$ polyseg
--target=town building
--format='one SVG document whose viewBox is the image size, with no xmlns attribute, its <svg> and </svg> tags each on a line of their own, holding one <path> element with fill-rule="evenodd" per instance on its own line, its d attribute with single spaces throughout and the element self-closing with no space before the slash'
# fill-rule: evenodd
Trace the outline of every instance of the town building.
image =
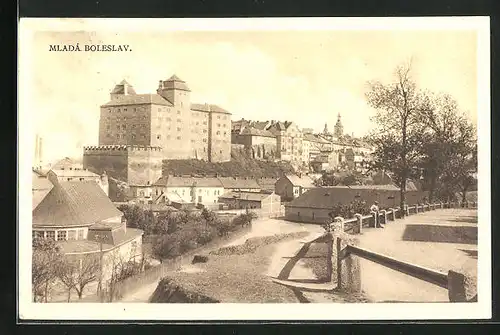
<svg viewBox="0 0 500 335">
<path fill-rule="evenodd" d="M 199 204 L 207 206 L 213 206 L 218 203 L 219 197 L 224 193 L 224 189 L 223 185 L 219 179 L 215 177 L 202 177 L 180 176 L 163 176 L 153 184 L 154 198 L 155 198 L 154 203 L 163 202 L 170 203 L 174 198 L 178 201 L 179 197 L 183 203 Z"/>
<path fill-rule="evenodd" d="M 275 185 L 278 178 L 258 178 L 256 180 L 261 189 L 262 192 L 271 193 L 275 192 Z"/>
<path fill-rule="evenodd" d="M 85 169 L 79 167 L 67 166 L 54 166 L 57 168 L 53 168 L 47 173 L 47 177 L 54 185 L 56 182 L 69 181 L 93 181 L 97 183 L 105 193 L 109 197 L 109 188 L 108 179 L 105 170 L 101 176 Z"/>
<path fill-rule="evenodd" d="M 281 197 L 275 193 L 249 192 L 235 192 L 231 191 L 226 193 L 219 197 L 219 202 L 228 205 L 228 209 L 258 209 L 260 214 L 263 216 L 274 216 L 281 212 Z"/>
<path fill-rule="evenodd" d="M 312 189 L 285 205 L 285 219 L 291 221 L 322 224 L 327 222 L 330 218 L 329 214 L 335 205 L 340 204 L 346 205 L 355 201 L 363 201 L 369 206 L 378 200 L 380 208 L 393 208 L 399 206 L 399 189 L 392 185 L 361 185 L 359 186 L 344 186 L 320 187 Z"/>
<path fill-rule="evenodd" d="M 191 102 L 191 91 L 184 81 L 174 75 L 167 80 L 161 80 L 155 94 L 136 94 L 134 87 L 124 80 L 111 91 L 109 101 L 100 106 L 99 133 L 99 146 L 84 147 L 83 166 L 100 175 L 104 170 L 112 177 L 138 187 L 152 184 L 161 177 L 161 163 L 163 159 L 200 159 L 212 162 L 224 162 L 230 160 L 231 148 L 231 114 L 219 106 L 212 104 L 196 104 Z"/>
<path fill-rule="evenodd" d="M 41 172 L 43 171 L 33 169 L 32 172 L 32 210 L 36 208 L 36 207 L 45 197 L 50 191 L 53 187 L 52 183 L 47 177 L 47 172 Z"/>
<path fill-rule="evenodd" d="M 248 125 L 239 131 L 233 131 L 231 137 L 232 144 L 241 144 L 245 148 L 249 150 L 253 159 L 275 159 L 277 147 L 276 137 L 273 133 L 265 129 L 261 129 Z"/>
<path fill-rule="evenodd" d="M 309 190 L 316 187 L 313 183 L 313 180 L 309 176 L 305 175 L 298 176 L 296 175 L 286 175 L 281 177 L 276 181 L 275 186 L 275 193 L 281 196 L 283 201 L 290 201 L 296 198 L 305 193 Z"/>
<path fill-rule="evenodd" d="M 261 192 L 261 187 L 255 179 L 251 178 L 229 177 L 218 177 L 224 189 L 224 192 L 232 191 L 235 192 Z"/>
<path fill-rule="evenodd" d="M 37 205 L 32 214 L 32 238 L 42 238 L 56 240 L 64 255 L 79 256 L 94 254 L 99 257 L 102 249 L 104 263 L 103 270 L 103 279 L 109 278 L 111 258 L 119 257 L 126 262 L 132 260 L 139 261 L 142 256 L 142 242 L 143 230 L 128 228 L 122 212 L 118 210 L 95 181 L 56 181 L 53 187 L 44 199 Z"/>
<path fill-rule="evenodd" d="M 267 130 L 271 131 L 276 137 L 277 154 L 276 158 L 280 160 L 287 161 L 297 164 L 303 164 L 303 136 L 302 132 L 294 122 L 289 121 L 281 122 L 282 121 L 275 122 L 273 120 Z"/>
</svg>

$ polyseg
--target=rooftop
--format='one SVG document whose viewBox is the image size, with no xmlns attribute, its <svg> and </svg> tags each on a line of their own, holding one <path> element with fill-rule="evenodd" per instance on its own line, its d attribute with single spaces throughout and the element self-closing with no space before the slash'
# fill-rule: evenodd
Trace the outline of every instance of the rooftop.
<svg viewBox="0 0 500 335">
<path fill-rule="evenodd" d="M 165 81 L 163 81 L 163 88 L 166 89 L 173 89 L 178 90 L 191 91 L 190 90 L 185 81 L 182 80 L 174 74 L 170 78 Z"/>
<path fill-rule="evenodd" d="M 275 194 L 258 192 L 235 192 L 231 191 L 231 192 L 224 193 L 223 195 L 218 198 L 221 199 L 237 199 L 253 201 L 261 201 L 271 196 L 272 195 L 276 196 Z"/>
<path fill-rule="evenodd" d="M 33 211 L 33 225 L 41 225 L 45 226 L 49 225 L 66 227 L 88 225 L 103 221 L 115 217 L 122 216 L 122 214 L 115 206 L 95 181 L 67 181 L 56 184 L 48 194 L 38 205 Z"/>
<path fill-rule="evenodd" d="M 167 100 L 158 94 L 136 94 L 132 95 L 122 95 L 117 96 L 114 100 L 110 101 L 100 107 L 124 106 L 128 105 L 151 104 L 167 106 L 172 106 L 172 103 Z"/>
<path fill-rule="evenodd" d="M 223 187 L 222 183 L 218 178 L 214 177 L 191 177 L 173 176 L 165 176 L 161 177 L 158 181 L 154 183 L 155 186 L 176 187 L 189 187 L 193 186 L 200 187 Z"/>
<path fill-rule="evenodd" d="M 95 252 L 100 252 L 100 243 L 92 240 L 73 240 L 69 241 L 62 241 L 57 243 L 61 247 L 63 254 L 72 253 Z M 103 251 L 105 252 L 110 250 L 143 234 L 142 230 L 131 228 L 127 228 L 125 233 L 122 229 L 122 233 L 116 234 L 112 240 L 112 243 L 103 243 Z"/>
<path fill-rule="evenodd" d="M 285 178 L 286 178 L 295 186 L 299 186 L 307 188 L 317 187 L 313 184 L 313 180 L 308 176 L 303 176 L 299 177 L 298 175 L 286 175 Z"/>
<path fill-rule="evenodd" d="M 197 111 L 208 112 L 212 112 L 226 114 L 231 114 L 231 113 L 215 104 L 191 104 L 191 110 Z"/>
<path fill-rule="evenodd" d="M 255 189 L 260 189 L 261 187 L 260 186 L 255 179 L 249 178 L 227 177 L 221 177 L 217 178 L 219 179 L 224 188 L 229 189 L 234 188 Z"/>
</svg>

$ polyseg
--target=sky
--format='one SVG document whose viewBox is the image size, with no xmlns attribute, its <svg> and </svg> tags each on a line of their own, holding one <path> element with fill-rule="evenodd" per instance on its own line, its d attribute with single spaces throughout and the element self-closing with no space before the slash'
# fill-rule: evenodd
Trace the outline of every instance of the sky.
<svg viewBox="0 0 500 335">
<path fill-rule="evenodd" d="M 476 31 L 350 31 L 346 30 L 298 31 L 189 31 L 147 33 L 143 32 L 37 32 L 30 47 L 32 55 L 29 80 L 33 139 L 37 133 L 44 138 L 44 162 L 66 157 L 81 157 L 83 145 L 98 145 L 99 106 L 107 102 L 114 85 L 125 79 L 132 85 L 137 93 L 155 93 L 159 80 L 165 80 L 175 74 L 187 83 L 191 90 L 191 102 L 217 104 L 232 113 L 232 119 L 271 120 L 294 121 L 302 128 L 311 128 L 321 132 L 326 121 L 331 131 L 340 112 L 346 133 L 362 136 L 374 126 L 369 122 L 374 111 L 367 106 L 364 94 L 369 80 L 392 81 L 395 66 L 412 59 L 412 76 L 420 88 L 451 94 L 473 121 L 477 120 L 477 90 Z M 132 52 L 49 52 L 49 44 L 74 44 L 129 44 Z"/>
</svg>

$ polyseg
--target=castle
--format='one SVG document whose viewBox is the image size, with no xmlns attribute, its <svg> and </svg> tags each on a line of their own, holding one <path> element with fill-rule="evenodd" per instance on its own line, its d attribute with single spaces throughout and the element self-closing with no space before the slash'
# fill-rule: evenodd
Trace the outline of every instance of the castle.
<svg viewBox="0 0 500 335">
<path fill-rule="evenodd" d="M 161 168 L 163 159 L 198 159 L 214 162 L 230 161 L 231 151 L 231 114 L 219 106 L 211 104 L 192 104 L 190 97 L 191 91 L 184 81 L 174 75 L 167 80 L 160 80 L 156 94 L 137 94 L 131 84 L 124 80 L 113 88 L 110 94 L 110 101 L 100 106 L 99 135 L 99 145 L 84 147 L 83 161 L 84 167 L 99 173 L 106 171 L 110 176 L 134 185 L 151 185 L 161 177 Z"/>
</svg>

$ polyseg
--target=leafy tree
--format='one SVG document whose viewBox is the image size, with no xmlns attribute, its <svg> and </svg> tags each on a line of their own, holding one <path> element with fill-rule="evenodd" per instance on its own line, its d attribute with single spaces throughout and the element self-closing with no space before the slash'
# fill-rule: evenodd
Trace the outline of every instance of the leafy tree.
<svg viewBox="0 0 500 335">
<path fill-rule="evenodd" d="M 394 83 L 385 84 L 374 82 L 369 82 L 369 90 L 366 94 L 367 103 L 377 111 L 373 119 L 378 126 L 370 135 L 370 141 L 374 146 L 373 160 L 371 168 L 391 171 L 400 188 L 401 202 L 400 207 L 404 207 L 407 180 L 419 173 L 418 166 L 422 157 L 421 148 L 423 144 L 421 114 L 430 109 L 428 96 L 418 89 L 410 74 L 411 64 L 396 67 Z"/>
<path fill-rule="evenodd" d="M 441 195 L 445 194 L 450 195 L 457 189 L 467 191 L 473 181 L 471 177 L 471 172 L 475 172 L 477 168 L 477 162 L 475 158 L 476 143 L 477 141 L 475 128 L 468 118 L 459 110 L 457 102 L 450 96 L 445 94 L 441 94 L 432 97 L 432 108 L 422 113 L 422 123 L 426 126 L 425 141 L 422 149 L 425 154 L 421 164 L 424 171 L 424 176 L 429 192 L 430 201 L 434 200 L 436 189 Z"/>
<path fill-rule="evenodd" d="M 57 273 L 56 270 L 62 261 L 63 255 L 59 247 L 54 240 L 35 238 L 32 242 L 32 285 L 33 301 L 47 302 L 49 293 L 57 277 Z"/>
</svg>

